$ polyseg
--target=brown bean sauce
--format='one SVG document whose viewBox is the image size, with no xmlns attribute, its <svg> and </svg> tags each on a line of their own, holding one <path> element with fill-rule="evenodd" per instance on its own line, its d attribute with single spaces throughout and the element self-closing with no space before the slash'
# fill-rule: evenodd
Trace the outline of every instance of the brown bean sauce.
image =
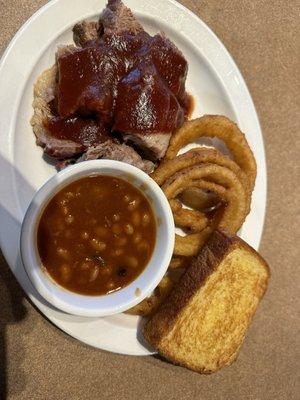
<svg viewBox="0 0 300 400">
<path fill-rule="evenodd" d="M 59 284 L 70 291 L 85 295 L 103 295 L 120 289 L 126 286 L 138 277 L 147 265 L 153 253 L 156 237 L 156 224 L 154 215 L 150 204 L 143 194 L 131 184 L 124 180 L 110 176 L 96 175 L 78 180 L 70 184 L 58 192 L 47 205 L 41 216 L 37 231 L 37 246 L 41 261 L 48 274 Z"/>
</svg>

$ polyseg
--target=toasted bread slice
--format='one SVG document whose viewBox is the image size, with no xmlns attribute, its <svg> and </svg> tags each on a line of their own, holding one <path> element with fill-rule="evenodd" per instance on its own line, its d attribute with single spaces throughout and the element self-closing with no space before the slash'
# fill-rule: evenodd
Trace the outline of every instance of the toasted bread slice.
<svg viewBox="0 0 300 400">
<path fill-rule="evenodd" d="M 268 266 L 258 253 L 238 237 L 229 237 L 222 232 L 216 231 L 198 256 L 184 274 L 167 299 L 145 325 L 144 330 L 144 337 L 165 358 L 174 363 L 202 373 L 211 373 L 233 362 L 244 339 L 246 330 L 267 287 L 269 272 Z"/>
</svg>

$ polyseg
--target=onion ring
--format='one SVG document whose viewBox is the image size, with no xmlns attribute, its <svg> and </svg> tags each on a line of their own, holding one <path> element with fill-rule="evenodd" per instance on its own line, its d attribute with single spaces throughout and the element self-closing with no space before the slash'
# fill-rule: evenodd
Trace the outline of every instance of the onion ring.
<svg viewBox="0 0 300 400">
<path fill-rule="evenodd" d="M 163 184 L 162 188 L 168 200 L 174 199 L 183 191 L 189 187 L 198 187 L 214 189 L 226 201 L 227 205 L 219 222 L 218 227 L 227 229 L 231 233 L 235 233 L 241 226 L 247 213 L 247 204 L 245 191 L 241 183 L 234 173 L 227 168 L 212 164 L 199 164 L 201 165 L 185 169 L 172 176 Z M 174 251 L 174 255 L 189 256 L 193 256 L 197 254 L 205 242 L 212 230 L 212 227 L 208 227 L 197 233 L 193 233 L 184 237 L 176 235 Z M 189 210 L 181 210 L 188 212 Z M 174 217 L 177 213 L 176 211 Z"/>
<path fill-rule="evenodd" d="M 176 157 L 176 162 L 173 162 L 174 158 L 170 159 L 164 159 L 157 169 L 156 168 L 150 176 L 161 186 L 170 176 L 183 169 L 196 165 L 204 163 L 216 164 L 222 166 L 226 167 L 231 170 L 240 177 L 241 181 L 247 180 L 247 179 L 244 173 L 236 163 L 216 149 L 204 147 L 198 147 L 190 150 Z"/>
<path fill-rule="evenodd" d="M 168 160 L 173 159 L 181 148 L 190 143 L 202 137 L 216 137 L 222 140 L 232 154 L 237 165 L 243 170 L 247 177 L 250 194 L 252 191 L 254 186 L 256 175 L 256 164 L 255 159 L 245 137 L 236 124 L 224 116 L 212 115 L 206 115 L 191 121 L 187 121 L 182 127 L 173 134 L 165 158 Z"/>
<path fill-rule="evenodd" d="M 184 269 L 188 268 L 191 263 L 192 259 L 192 257 L 176 256 L 175 257 L 173 256 L 170 263 L 169 268 L 170 269 Z"/>
<path fill-rule="evenodd" d="M 208 220 L 204 213 L 194 210 L 184 209 L 182 209 L 177 211 L 173 214 L 175 225 L 176 225 L 182 228 L 187 228 L 193 232 L 199 232 L 206 228 L 208 224 Z"/>
<path fill-rule="evenodd" d="M 179 195 L 179 199 L 183 205 L 196 210 L 200 211 L 204 213 L 208 213 L 212 211 L 217 209 L 222 203 L 219 195 L 210 189 L 206 189 L 191 187 L 186 189 Z"/>
<path fill-rule="evenodd" d="M 137 305 L 126 311 L 127 314 L 145 316 L 152 314 L 159 306 L 164 300 L 170 292 L 175 282 L 175 279 L 168 275 L 164 276 L 152 294 L 141 302 L 137 304 Z"/>
<path fill-rule="evenodd" d="M 182 205 L 180 201 L 176 199 L 172 199 L 169 201 L 172 212 L 174 213 L 182 209 Z"/>
<path fill-rule="evenodd" d="M 228 157 L 224 155 L 219 151 L 211 148 L 200 147 L 198 148 L 194 148 L 185 153 L 178 156 L 174 159 L 164 160 L 156 170 L 151 175 L 154 180 L 160 185 L 162 185 L 166 179 L 177 172 L 185 168 L 200 164 L 207 163 L 216 164 L 228 168 L 237 175 L 244 187 L 247 197 L 247 215 L 250 210 L 252 188 L 250 189 L 248 178 L 243 170 L 233 161 Z M 176 163 L 172 161 L 176 159 Z"/>
<path fill-rule="evenodd" d="M 202 231 L 198 233 L 193 233 L 185 236 L 181 236 L 176 234 L 175 238 L 174 253 L 176 255 L 184 256 L 186 257 L 193 256 L 199 253 L 199 252 L 206 242 L 213 231 L 213 227 L 207 227 Z"/>
<path fill-rule="evenodd" d="M 227 201 L 232 203 L 225 208 L 222 220 L 226 226 L 220 226 L 220 228 L 225 227 L 229 232 L 234 233 L 240 228 L 244 220 L 246 213 L 246 197 L 244 189 L 242 185 L 234 173 L 227 168 L 212 164 L 205 164 L 183 170 L 176 174 L 170 179 L 170 184 L 168 181 L 161 187 L 168 199 L 176 198 L 185 188 L 190 187 L 197 186 L 199 180 L 211 179 L 215 181 L 217 185 L 221 185 L 227 189 L 223 194 Z"/>
<path fill-rule="evenodd" d="M 209 221 L 205 214 L 196 210 L 183 209 L 182 206 L 179 210 L 176 206 L 177 210 L 173 211 L 174 221 L 177 226 L 190 229 L 193 232 L 200 232 L 207 227 Z M 211 182 L 201 181 L 193 181 L 192 187 L 201 189 L 205 190 L 209 190 L 217 194 L 225 204 L 228 200 L 226 193 L 226 189 L 221 186 Z M 170 202 L 174 201 L 174 199 L 170 199 Z"/>
</svg>

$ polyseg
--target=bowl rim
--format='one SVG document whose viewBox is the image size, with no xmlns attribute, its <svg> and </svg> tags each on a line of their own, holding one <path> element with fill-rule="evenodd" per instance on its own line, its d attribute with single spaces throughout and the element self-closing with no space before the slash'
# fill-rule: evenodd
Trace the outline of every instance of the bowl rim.
<svg viewBox="0 0 300 400">
<path fill-rule="evenodd" d="M 42 297 L 55 307 L 70 314 L 81 316 L 96 317 L 111 315 L 125 311 L 134 306 L 150 295 L 163 277 L 167 269 L 173 253 L 175 237 L 175 227 L 172 212 L 168 201 L 162 190 L 152 178 L 141 170 L 129 164 L 120 161 L 110 160 L 90 160 L 70 166 L 55 174 L 40 187 L 35 194 L 26 212 L 22 223 L 20 241 L 21 258 L 26 272 L 30 280 Z M 156 241 L 163 235 L 163 243 L 156 243 L 152 256 L 145 268 L 137 278 L 123 288 L 113 293 L 97 296 L 84 295 L 70 291 L 57 283 L 43 270 L 36 244 L 36 230 L 43 210 L 54 195 L 70 183 L 84 177 L 103 173 L 118 177 L 125 180 L 137 187 L 141 186 L 146 189 L 142 192 L 151 202 L 154 215 L 158 219 Z M 161 259 L 157 263 L 158 251 L 162 252 Z M 138 295 L 136 289 L 139 289 Z M 163 245 L 163 253 L 161 249 Z"/>
</svg>

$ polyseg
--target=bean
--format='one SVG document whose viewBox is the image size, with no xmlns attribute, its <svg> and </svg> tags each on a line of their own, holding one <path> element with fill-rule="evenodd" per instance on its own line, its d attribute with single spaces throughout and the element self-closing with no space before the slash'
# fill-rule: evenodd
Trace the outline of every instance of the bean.
<svg viewBox="0 0 300 400">
<path fill-rule="evenodd" d="M 94 267 L 90 274 L 89 281 L 90 282 L 92 282 L 96 280 L 99 274 L 99 268 L 98 266 L 94 266 Z"/>
<path fill-rule="evenodd" d="M 112 228 L 112 232 L 115 234 L 120 234 L 122 231 L 122 229 L 120 225 L 118 224 L 113 224 Z"/>
<path fill-rule="evenodd" d="M 84 271 L 87 270 L 89 270 L 92 266 L 92 265 L 90 261 L 86 261 L 84 262 L 80 265 L 80 269 Z"/>
<path fill-rule="evenodd" d="M 110 280 L 110 281 L 107 282 L 106 286 L 108 290 L 113 290 L 115 287 L 115 283 L 114 282 Z"/>
<path fill-rule="evenodd" d="M 133 242 L 136 244 L 140 243 L 142 241 L 142 237 L 140 233 L 136 233 L 133 237 Z"/>
<path fill-rule="evenodd" d="M 68 282 L 71 278 L 71 268 L 67 264 L 63 264 L 62 266 L 61 264 L 60 271 L 61 278 L 64 282 Z"/>
<path fill-rule="evenodd" d="M 115 244 L 118 246 L 125 246 L 127 244 L 128 240 L 126 237 L 119 237 L 115 238 Z"/>
<path fill-rule="evenodd" d="M 148 213 L 144 213 L 142 217 L 142 222 L 143 226 L 147 226 L 150 222 L 150 215 Z"/>
<path fill-rule="evenodd" d="M 137 246 L 138 251 L 142 252 L 143 251 L 147 251 L 149 248 L 149 246 L 147 242 L 143 241 Z"/>
<path fill-rule="evenodd" d="M 106 266 L 101 268 L 99 271 L 101 275 L 105 275 L 106 276 L 111 275 L 112 271 L 112 267 L 109 265 Z"/>
<path fill-rule="evenodd" d="M 68 198 L 66 199 L 70 199 L 75 197 L 75 194 L 72 192 L 67 192 L 65 196 Z"/>
<path fill-rule="evenodd" d="M 127 203 L 129 203 L 131 199 L 129 195 L 127 193 L 124 197 L 124 201 Z"/>
<path fill-rule="evenodd" d="M 116 222 L 120 221 L 121 216 L 119 215 L 121 214 L 116 213 L 118 214 L 114 214 L 112 218 L 114 222 Z"/>
<path fill-rule="evenodd" d="M 65 220 L 67 224 L 72 224 L 74 221 L 74 215 L 73 217 L 70 213 L 66 218 Z"/>
<path fill-rule="evenodd" d="M 91 241 L 91 246 L 96 250 L 100 251 L 104 251 L 106 248 L 106 243 L 101 241 L 96 238 L 93 238 Z"/>
<path fill-rule="evenodd" d="M 132 216 L 132 221 L 135 226 L 139 226 L 141 222 L 141 216 L 139 212 L 137 211 L 135 211 Z"/>
<path fill-rule="evenodd" d="M 61 210 L 62 208 L 62 212 L 64 215 L 68 215 L 69 214 L 69 210 L 67 206 L 62 206 Z"/>
<path fill-rule="evenodd" d="M 105 222 L 104 226 L 106 227 L 110 227 L 109 228 L 113 225 L 112 224 L 110 220 L 106 215 L 104 218 Z"/>
<path fill-rule="evenodd" d="M 89 235 L 88 232 L 85 231 L 81 233 L 81 235 L 82 239 L 86 240 L 89 239 Z"/>
<path fill-rule="evenodd" d="M 112 255 L 117 257 L 123 254 L 124 252 L 124 250 L 120 248 L 119 249 L 115 249 L 112 253 Z"/>
<path fill-rule="evenodd" d="M 107 236 L 108 230 L 108 229 L 102 226 L 97 226 L 94 230 L 97 235 L 101 237 L 103 237 Z"/>
<path fill-rule="evenodd" d="M 65 219 L 65 222 L 69 225 L 73 223 L 74 221 L 74 217 L 73 216 L 69 214 Z"/>
<path fill-rule="evenodd" d="M 126 234 L 131 235 L 134 233 L 134 229 L 132 225 L 128 223 L 128 224 L 125 225 L 124 229 Z"/>
<path fill-rule="evenodd" d="M 65 248 L 58 247 L 57 250 L 58 255 L 66 260 L 70 260 L 71 259 L 71 255 L 68 250 L 64 249 Z"/>
<path fill-rule="evenodd" d="M 126 263 L 128 267 L 132 268 L 136 268 L 138 265 L 138 261 L 135 257 L 131 256 L 127 256 L 129 257 L 126 257 Z"/>
<path fill-rule="evenodd" d="M 75 193 L 75 197 L 81 197 L 82 193 L 81 194 L 81 189 L 82 189 L 80 185 L 77 189 L 76 187 Z"/>
<path fill-rule="evenodd" d="M 133 199 L 135 200 L 130 201 L 128 207 L 126 208 L 130 211 L 133 211 L 139 206 L 140 202 L 138 199 Z"/>
</svg>

